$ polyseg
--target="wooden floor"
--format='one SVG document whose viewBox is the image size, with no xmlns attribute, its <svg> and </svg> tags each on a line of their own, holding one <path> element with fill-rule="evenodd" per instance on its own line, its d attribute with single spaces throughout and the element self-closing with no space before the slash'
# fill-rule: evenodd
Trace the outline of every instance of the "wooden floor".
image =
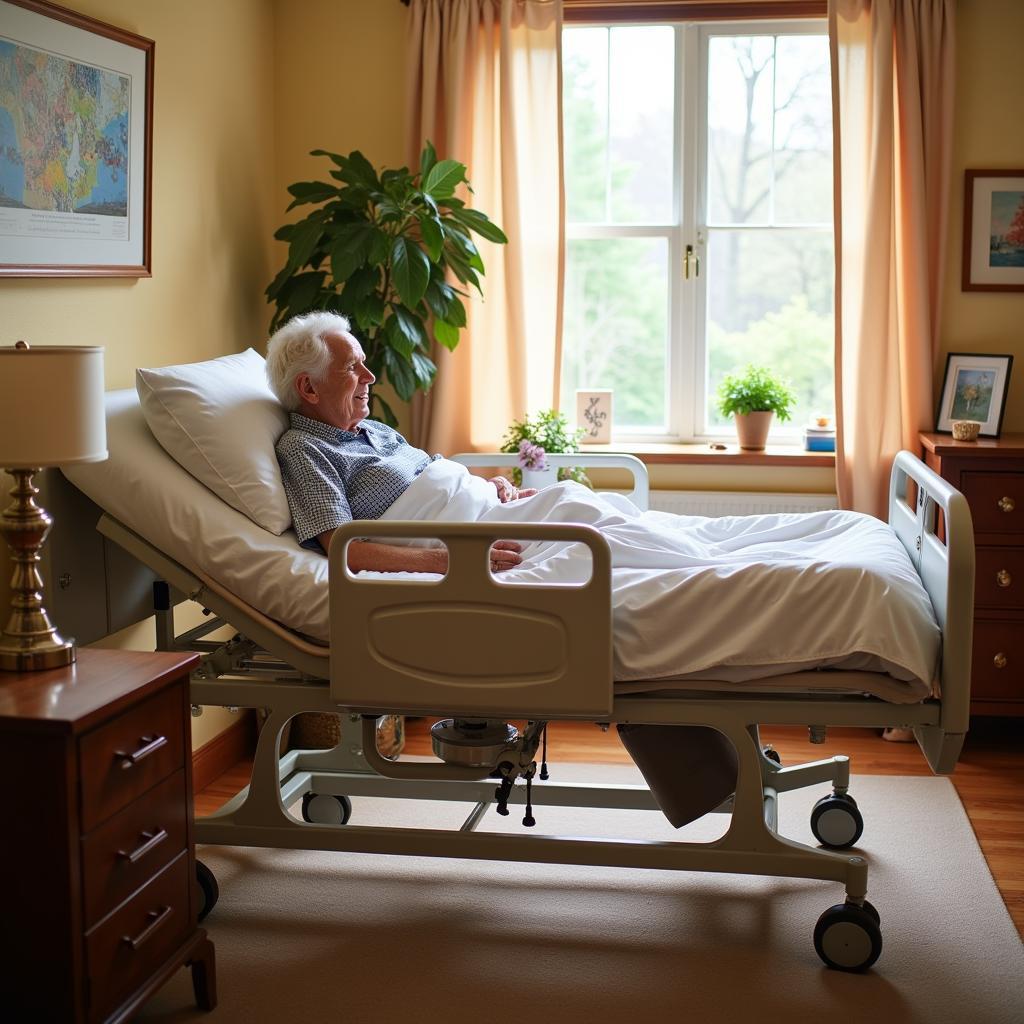
<svg viewBox="0 0 1024 1024">
<path fill-rule="evenodd" d="M 997 884 L 1020 934 L 1024 937 L 1024 719 L 974 719 L 956 772 L 951 776 Z M 761 732 L 762 741 L 776 747 L 785 765 L 848 753 L 854 774 L 930 775 L 930 770 L 916 744 L 884 742 L 876 730 L 832 728 L 824 745 L 810 745 L 805 729 L 798 727 L 766 727 Z M 630 763 L 613 727 L 607 731 L 588 723 L 554 723 L 549 727 L 548 762 L 603 763 Z M 240 763 L 196 796 L 196 814 L 210 814 L 248 781 L 248 763 Z M 406 753 L 431 754 L 428 730 L 432 719 L 407 722 Z"/>
</svg>

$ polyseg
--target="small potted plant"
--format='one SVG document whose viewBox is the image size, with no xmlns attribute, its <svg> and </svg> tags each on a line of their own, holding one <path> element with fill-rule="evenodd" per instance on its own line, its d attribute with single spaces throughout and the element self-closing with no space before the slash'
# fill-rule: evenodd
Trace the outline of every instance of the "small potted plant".
<svg viewBox="0 0 1024 1024">
<path fill-rule="evenodd" d="M 774 413 L 782 421 L 789 420 L 791 407 L 795 402 L 795 397 L 787 381 L 765 368 L 749 364 L 742 373 L 726 375 L 718 389 L 718 407 L 724 416 L 734 416 L 740 449 L 758 451 L 764 449 Z"/>
<path fill-rule="evenodd" d="M 589 486 L 589 481 L 581 467 L 568 467 L 557 470 L 548 464 L 546 456 L 550 454 L 578 452 L 583 430 L 570 430 L 566 416 L 552 409 L 513 422 L 507 432 L 500 450 L 505 453 L 519 454 L 519 465 L 512 470 L 513 482 L 518 486 L 541 487 L 556 480 L 572 479 Z"/>
</svg>

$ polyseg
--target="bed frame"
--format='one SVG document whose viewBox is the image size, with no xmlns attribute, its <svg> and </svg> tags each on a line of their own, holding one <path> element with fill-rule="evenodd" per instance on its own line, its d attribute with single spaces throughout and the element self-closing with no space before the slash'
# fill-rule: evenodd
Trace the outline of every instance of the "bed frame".
<svg viewBox="0 0 1024 1024">
<path fill-rule="evenodd" d="M 589 526 L 516 525 L 515 538 L 571 541 L 587 545 L 593 559 L 592 579 L 582 587 L 533 587 L 504 585 L 487 570 L 487 547 L 510 529 L 483 524 L 363 522 L 338 530 L 331 547 L 331 648 L 307 642 L 248 606 L 213 580 L 187 569 L 106 514 L 97 529 L 216 616 L 208 623 L 176 638 L 169 602 L 157 612 L 159 648 L 197 650 L 204 656 L 190 683 L 195 714 L 205 705 L 260 709 L 262 719 L 250 784 L 215 813 L 196 822 L 196 843 L 743 873 L 827 880 L 843 884 L 846 900 L 825 910 L 814 929 L 814 947 L 828 966 L 859 971 L 874 963 L 882 947 L 877 911 L 867 900 L 868 861 L 852 848 L 863 824 L 849 789 L 849 760 L 844 755 L 785 768 L 759 741 L 760 724 L 803 724 L 820 743 L 828 726 L 910 727 L 934 773 L 953 771 L 968 727 L 974 568 L 972 519 L 965 498 L 907 451 L 893 461 L 888 521 L 904 545 L 931 598 L 944 641 L 936 697 L 904 706 L 867 696 L 802 694 L 801 674 L 789 677 L 798 695 L 701 692 L 615 696 L 611 672 L 610 554 L 604 538 Z M 739 755 L 736 795 L 718 810 L 733 812 L 726 834 L 712 843 L 614 841 L 475 832 L 491 805 L 562 806 L 657 809 L 649 789 L 636 785 L 532 784 L 543 724 L 556 718 L 611 723 L 708 725 L 727 735 Z M 385 757 L 376 750 L 378 717 L 401 714 L 529 721 L 518 747 L 503 754 L 499 785 L 487 767 Z M 344 567 L 344 548 L 354 537 L 441 537 L 449 548 L 450 568 L 442 582 L 428 583 L 356 579 Z M 372 827 L 348 822 L 353 795 L 470 802 L 474 807 L 459 830 Z M 814 849 L 777 834 L 778 794 L 821 783 L 831 787 L 812 814 L 812 830 L 828 849 Z M 282 733 L 294 715 L 309 712 L 339 713 L 342 737 L 334 749 L 280 753 Z M 488 653 L 513 630 L 523 655 L 514 669 L 493 669 Z M 646 472 L 639 460 L 618 456 L 618 465 L 634 472 L 634 495 L 646 493 Z M 862 672 L 837 675 L 853 695 L 867 689 Z M 223 644 L 205 638 L 225 622 L 239 633 Z M 216 883 L 200 869 L 208 912 L 215 899 Z M 288 810 L 302 799 L 304 821 Z M 593 460 L 576 455 L 573 462 L 593 466 Z"/>
</svg>

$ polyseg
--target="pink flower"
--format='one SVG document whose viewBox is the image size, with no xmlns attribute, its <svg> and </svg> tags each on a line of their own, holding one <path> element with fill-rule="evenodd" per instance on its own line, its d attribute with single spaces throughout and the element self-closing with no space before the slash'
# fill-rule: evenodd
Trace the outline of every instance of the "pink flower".
<svg viewBox="0 0 1024 1024">
<path fill-rule="evenodd" d="M 519 443 L 519 464 L 521 468 L 537 471 L 543 471 L 547 468 L 545 449 L 541 446 L 524 439 Z"/>
</svg>

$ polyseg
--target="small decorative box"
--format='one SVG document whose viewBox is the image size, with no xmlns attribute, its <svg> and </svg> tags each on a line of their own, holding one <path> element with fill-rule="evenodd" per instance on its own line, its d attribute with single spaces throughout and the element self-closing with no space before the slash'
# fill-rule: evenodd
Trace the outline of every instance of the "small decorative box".
<svg viewBox="0 0 1024 1024">
<path fill-rule="evenodd" d="M 806 427 L 803 435 L 804 449 L 811 452 L 835 452 L 835 430 L 831 428 Z"/>
</svg>

